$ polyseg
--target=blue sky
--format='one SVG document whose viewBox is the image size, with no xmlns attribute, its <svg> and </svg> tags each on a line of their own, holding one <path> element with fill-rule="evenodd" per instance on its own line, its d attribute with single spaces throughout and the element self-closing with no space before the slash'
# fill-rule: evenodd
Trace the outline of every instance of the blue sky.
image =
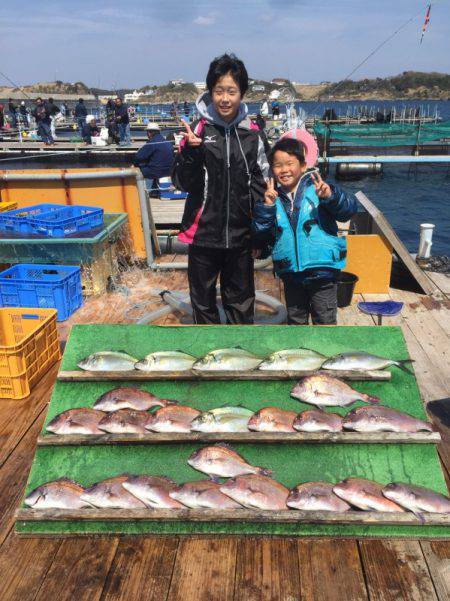
<svg viewBox="0 0 450 601">
<path fill-rule="evenodd" d="M 202 0 L 195 2 L 184 0 L 101 0 L 24 1 L 20 3 L 4 2 L 0 8 L 0 69 L 20 85 L 41 81 L 83 81 L 90 86 L 111 87 L 140 87 L 147 84 L 160 84 L 179 77 L 189 81 L 204 80 L 208 65 L 213 57 L 226 51 L 233 51 L 244 60 L 252 77 L 267 79 L 278 76 L 301 82 L 337 81 L 344 77 L 387 36 L 415 14 L 415 19 L 363 66 L 352 78 L 387 76 L 410 70 L 450 72 L 450 0 L 433 1 L 430 26 L 420 47 L 419 40 L 427 2 L 420 0 L 333 1 L 307 0 Z M 8 84 L 0 76 L 0 85 Z"/>
</svg>

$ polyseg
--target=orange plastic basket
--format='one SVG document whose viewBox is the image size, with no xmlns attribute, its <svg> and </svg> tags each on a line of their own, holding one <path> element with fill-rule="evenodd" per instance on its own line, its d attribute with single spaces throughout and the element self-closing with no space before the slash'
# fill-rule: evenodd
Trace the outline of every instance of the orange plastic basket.
<svg viewBox="0 0 450 601">
<path fill-rule="evenodd" d="M 53 309 L 19 308 L 0 308 L 0 398 L 21 399 L 29 395 L 32 387 L 47 369 L 61 357 L 56 325 L 57 310 Z"/>
</svg>

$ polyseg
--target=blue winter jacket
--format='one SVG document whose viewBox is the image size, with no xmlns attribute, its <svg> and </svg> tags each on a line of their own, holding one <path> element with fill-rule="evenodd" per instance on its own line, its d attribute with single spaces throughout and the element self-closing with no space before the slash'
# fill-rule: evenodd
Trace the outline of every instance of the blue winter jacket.
<svg viewBox="0 0 450 601">
<path fill-rule="evenodd" d="M 159 133 L 141 147 L 135 156 L 134 164 L 141 169 L 144 178 L 154 178 L 167 177 L 171 175 L 171 171 L 174 158 L 174 153 L 172 143 L 168 141 Z"/>
<path fill-rule="evenodd" d="M 332 194 L 331 198 L 319 200 L 309 174 L 305 174 L 298 187 L 292 207 L 290 197 L 281 190 L 275 204 L 271 206 L 265 205 L 261 202 L 256 203 L 253 214 L 252 231 L 254 244 L 257 248 L 272 247 L 272 256 L 275 272 L 280 276 L 292 277 L 292 274 L 298 274 L 300 281 L 305 275 L 325 277 L 345 267 L 346 255 L 346 238 L 337 236 L 337 221 L 347 221 L 357 210 L 356 198 L 331 184 Z"/>
</svg>

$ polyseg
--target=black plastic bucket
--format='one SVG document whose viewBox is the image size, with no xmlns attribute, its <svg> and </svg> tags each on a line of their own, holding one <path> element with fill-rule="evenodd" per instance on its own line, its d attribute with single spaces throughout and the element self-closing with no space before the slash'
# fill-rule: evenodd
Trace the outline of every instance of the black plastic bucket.
<svg viewBox="0 0 450 601">
<path fill-rule="evenodd" d="M 337 306 L 341 308 L 348 306 L 351 304 L 355 286 L 359 278 L 355 275 L 351 273 L 343 271 L 339 273 L 337 280 Z"/>
</svg>

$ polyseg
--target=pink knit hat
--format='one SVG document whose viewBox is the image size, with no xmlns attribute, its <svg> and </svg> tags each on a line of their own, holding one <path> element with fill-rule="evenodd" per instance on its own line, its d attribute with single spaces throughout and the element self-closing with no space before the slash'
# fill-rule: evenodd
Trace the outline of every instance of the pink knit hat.
<svg viewBox="0 0 450 601">
<path fill-rule="evenodd" d="M 281 136 L 281 139 L 291 138 L 296 139 L 301 142 L 304 148 L 305 154 L 305 161 L 308 168 L 314 167 L 316 165 L 318 157 L 318 147 L 316 142 L 314 138 L 310 133 L 305 130 L 298 129 L 290 130 Z"/>
</svg>

